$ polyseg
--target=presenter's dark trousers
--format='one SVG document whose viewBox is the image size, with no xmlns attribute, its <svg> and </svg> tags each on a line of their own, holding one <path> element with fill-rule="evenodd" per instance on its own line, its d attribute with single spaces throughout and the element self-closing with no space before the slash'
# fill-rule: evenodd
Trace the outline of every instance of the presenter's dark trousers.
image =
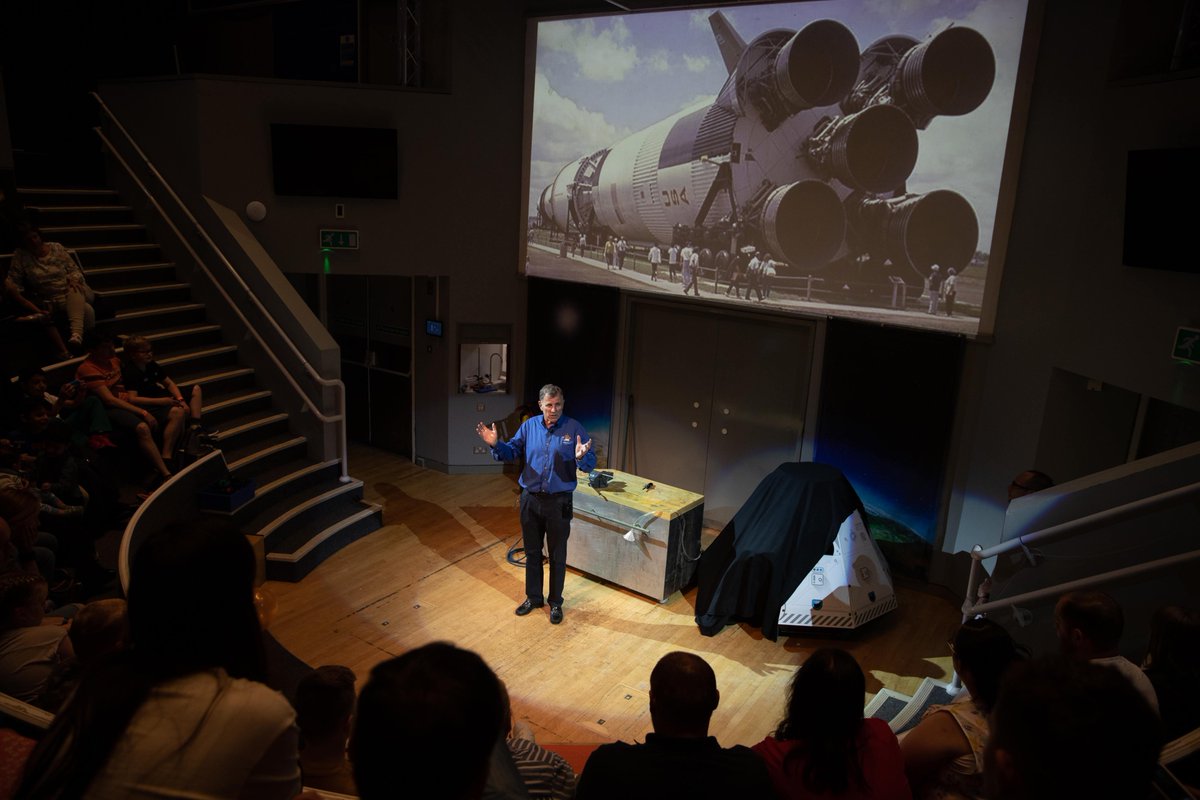
<svg viewBox="0 0 1200 800">
<path fill-rule="evenodd" d="M 544 602 L 542 554 L 543 542 L 549 555 L 550 579 L 548 601 L 553 607 L 563 603 L 562 593 L 565 577 L 567 545 L 573 511 L 573 492 L 549 493 L 533 493 L 523 489 L 520 500 L 520 515 L 526 564 L 525 571 L 526 597 L 535 603 Z"/>
</svg>

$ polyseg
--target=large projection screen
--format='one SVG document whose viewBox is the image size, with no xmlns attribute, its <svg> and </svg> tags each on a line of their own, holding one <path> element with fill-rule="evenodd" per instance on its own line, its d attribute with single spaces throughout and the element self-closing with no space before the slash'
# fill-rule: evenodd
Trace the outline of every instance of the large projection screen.
<svg viewBox="0 0 1200 800">
<path fill-rule="evenodd" d="M 829 0 L 534 20 L 531 26 L 524 273 L 532 276 L 617 286 L 625 290 L 681 296 L 702 304 L 757 306 L 809 316 L 838 316 L 970 336 L 989 336 L 1013 196 L 1028 83 L 1018 68 L 1032 63 L 1032 43 L 1026 41 L 1028 0 L 936 0 L 921 3 Z"/>
</svg>

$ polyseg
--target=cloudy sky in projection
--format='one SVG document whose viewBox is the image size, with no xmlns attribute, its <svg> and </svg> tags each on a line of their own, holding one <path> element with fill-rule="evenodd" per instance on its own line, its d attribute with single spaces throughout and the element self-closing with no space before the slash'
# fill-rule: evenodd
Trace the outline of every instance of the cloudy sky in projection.
<svg viewBox="0 0 1200 800">
<path fill-rule="evenodd" d="M 538 196 L 566 163 L 597 150 L 697 102 L 714 98 L 728 76 L 707 19 L 711 11 L 686 10 L 543 22 L 538 25 L 528 208 L 531 216 L 536 214 Z M 981 250 L 990 247 L 1026 9 L 1026 0 L 828 0 L 821 2 L 728 7 L 721 10 L 746 42 L 768 29 L 783 28 L 797 30 L 815 19 L 838 19 L 854 33 L 861 50 L 884 35 L 905 34 L 921 40 L 952 23 L 973 28 L 987 38 L 997 58 L 996 80 L 986 102 L 968 116 L 935 118 L 919 136 L 919 158 L 907 188 L 913 193 L 948 187 L 966 196 L 979 216 Z"/>
</svg>

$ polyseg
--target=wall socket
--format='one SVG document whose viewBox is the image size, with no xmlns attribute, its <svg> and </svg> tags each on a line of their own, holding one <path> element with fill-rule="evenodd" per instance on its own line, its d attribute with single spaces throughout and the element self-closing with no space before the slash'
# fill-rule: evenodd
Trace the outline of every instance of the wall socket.
<svg viewBox="0 0 1200 800">
<path fill-rule="evenodd" d="M 474 446 L 472 452 L 476 455 L 482 455 L 486 454 L 487 450 L 484 446 Z"/>
</svg>

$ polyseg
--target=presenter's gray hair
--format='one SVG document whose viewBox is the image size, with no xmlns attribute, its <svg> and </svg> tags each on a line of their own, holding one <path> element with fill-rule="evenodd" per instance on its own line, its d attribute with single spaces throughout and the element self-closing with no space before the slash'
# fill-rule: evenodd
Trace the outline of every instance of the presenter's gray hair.
<svg viewBox="0 0 1200 800">
<path fill-rule="evenodd" d="M 565 398 L 562 389 L 556 385 L 552 384 L 545 384 L 539 391 L 538 399 L 539 403 L 549 397 L 556 397 Z"/>
</svg>

